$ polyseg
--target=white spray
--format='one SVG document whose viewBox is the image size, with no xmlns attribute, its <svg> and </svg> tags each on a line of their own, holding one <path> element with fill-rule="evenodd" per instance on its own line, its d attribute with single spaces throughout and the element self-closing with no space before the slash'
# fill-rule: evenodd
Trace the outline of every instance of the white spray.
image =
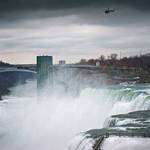
<svg viewBox="0 0 150 150">
<path fill-rule="evenodd" d="M 67 149 L 68 143 L 77 133 L 83 132 L 87 130 L 97 128 L 101 128 L 105 120 L 109 115 L 113 113 L 117 114 L 119 113 L 132 111 L 132 106 L 134 102 L 129 101 L 125 101 L 119 102 L 110 94 L 111 90 L 105 88 L 97 89 L 93 89 L 89 88 L 82 90 L 78 97 L 73 97 L 69 95 L 63 95 L 56 92 L 54 95 L 47 95 L 38 98 L 38 103 L 33 88 L 28 87 L 26 92 L 25 88 L 21 94 L 21 88 L 13 89 L 13 94 L 5 98 L 5 100 L 1 109 L 1 122 L 0 120 L 1 135 L 3 135 L 0 139 L 0 150 L 35 150 L 52 150 Z M 125 107 L 121 109 L 119 108 L 122 103 Z M 19 95 L 23 95 L 25 96 L 21 97 L 17 96 L 19 91 Z M 29 94 L 30 92 L 30 96 L 26 97 L 25 94 Z M 142 97 L 143 102 L 145 98 Z M 32 83 L 27 85 L 33 85 Z"/>
</svg>

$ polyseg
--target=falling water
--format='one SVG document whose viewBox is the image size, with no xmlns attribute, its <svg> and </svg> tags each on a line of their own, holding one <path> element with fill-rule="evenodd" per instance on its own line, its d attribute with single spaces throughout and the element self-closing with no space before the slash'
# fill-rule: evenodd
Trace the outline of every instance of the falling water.
<svg viewBox="0 0 150 150">
<path fill-rule="evenodd" d="M 90 88 L 86 88 L 81 90 L 78 96 L 73 96 L 60 93 L 56 91 L 53 95 L 49 94 L 37 98 L 36 96 L 34 82 L 30 82 L 25 85 L 21 85 L 11 89 L 12 93 L 8 96 L 4 97 L 4 101 L 1 102 L 0 115 L 0 150 L 35 150 L 55 150 L 64 149 L 74 150 L 81 149 L 90 150 L 92 146 L 93 140 L 91 139 L 83 140 L 85 137 L 84 136 L 83 132 L 92 129 L 98 129 L 103 127 L 106 123 L 106 119 L 113 115 L 131 112 L 141 110 L 146 110 L 150 109 L 150 95 L 149 86 L 139 87 L 126 87 L 120 86 L 117 88 L 110 87 Z M 117 141 L 117 138 L 111 138 L 105 142 L 103 147 L 105 150 L 110 149 L 111 145 Z M 147 143 L 147 148 L 150 141 L 141 139 L 141 143 Z M 124 142 L 125 145 L 130 142 L 130 139 L 126 139 Z M 146 145 L 145 147 L 141 147 L 141 149 L 147 150 Z M 120 150 L 118 145 L 114 150 Z M 139 142 L 135 139 L 134 144 Z M 128 149 L 127 145 L 125 149 Z M 78 145 L 83 141 L 83 143 Z"/>
</svg>

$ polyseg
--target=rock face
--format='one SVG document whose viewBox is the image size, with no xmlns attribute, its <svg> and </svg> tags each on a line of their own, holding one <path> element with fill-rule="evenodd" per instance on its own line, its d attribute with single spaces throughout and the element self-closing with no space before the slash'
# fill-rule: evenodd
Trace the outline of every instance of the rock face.
<svg viewBox="0 0 150 150">
<path fill-rule="evenodd" d="M 5 95 L 9 94 L 10 90 L 9 92 L 9 88 L 15 86 L 16 84 L 25 83 L 26 81 L 26 80 L 30 79 L 34 79 L 36 78 L 36 74 L 29 72 L 22 72 L 12 71 L 14 72 L 10 71 L 12 72 L 4 72 L 0 73 L 0 100 L 2 100 L 2 96 Z"/>
</svg>

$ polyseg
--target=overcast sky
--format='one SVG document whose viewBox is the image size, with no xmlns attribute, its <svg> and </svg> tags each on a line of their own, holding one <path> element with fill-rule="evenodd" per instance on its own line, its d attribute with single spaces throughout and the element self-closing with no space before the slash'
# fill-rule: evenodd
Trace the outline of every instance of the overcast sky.
<svg viewBox="0 0 150 150">
<path fill-rule="evenodd" d="M 111 53 L 115 53 L 122 54 L 122 58 L 124 56 L 138 55 L 150 52 L 150 0 L 0 0 L 0 59 L 12 63 L 35 63 L 35 55 L 50 55 L 54 56 L 55 63 L 60 59 L 64 59 L 69 63 L 77 62 L 82 58 L 98 58 L 101 54 L 108 55 Z M 104 10 L 109 7 L 117 10 L 113 13 L 105 15 Z"/>
</svg>

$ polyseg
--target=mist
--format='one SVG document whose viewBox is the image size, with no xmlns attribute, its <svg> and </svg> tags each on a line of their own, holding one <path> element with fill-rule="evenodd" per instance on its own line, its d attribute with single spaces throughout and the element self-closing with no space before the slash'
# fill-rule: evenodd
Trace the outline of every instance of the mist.
<svg viewBox="0 0 150 150">
<path fill-rule="evenodd" d="M 5 97 L 4 103 L 8 103 L 1 109 L 1 116 L 3 124 L 3 131 L 5 136 L 0 140 L 1 149 L 6 150 L 10 149 L 15 150 L 20 150 L 18 149 L 27 150 L 31 150 L 35 149 L 40 150 L 46 150 L 51 149 L 55 150 L 62 149 L 67 149 L 70 140 L 77 134 L 93 128 L 101 128 L 105 119 L 108 114 L 108 109 L 112 108 L 110 103 L 99 101 L 99 96 L 103 96 L 102 92 L 98 93 L 97 91 L 90 89 L 86 89 L 82 91 L 79 96 L 71 96 L 67 94 L 62 95 L 62 91 L 59 97 L 59 92 L 52 94 L 54 95 L 48 94 L 36 97 L 35 94 L 35 88 L 33 88 L 33 83 L 35 82 L 31 81 L 24 85 L 19 85 L 11 89 L 12 92 L 11 95 Z"/>
<path fill-rule="evenodd" d="M 119 138 L 121 137 L 117 138 L 119 137 L 112 137 L 108 139 L 103 143 L 102 149 L 106 150 L 110 150 L 113 146 L 113 150 L 135 150 L 133 149 L 140 150 L 149 150 L 150 144 L 150 139 L 140 138 L 133 138 L 135 139 L 126 137 Z"/>
<path fill-rule="evenodd" d="M 0 140 L 0 148 L 3 150 L 34 150 L 32 149 L 41 150 L 45 150 L 54 149 L 52 150 L 66 149 L 73 150 L 84 137 L 84 132 L 91 129 L 100 129 L 106 124 L 106 120 L 113 114 L 127 113 L 132 111 L 150 109 L 149 100 L 145 101 L 148 95 L 136 94 L 137 91 L 129 88 L 117 89 L 110 88 L 106 86 L 105 79 L 101 76 L 100 80 L 96 80 L 95 76 L 84 76 L 84 72 L 77 75 L 74 71 L 72 80 L 68 80 L 67 76 L 65 76 L 61 71 L 61 75 L 55 78 L 55 87 L 51 93 L 49 90 L 50 89 L 45 83 L 45 86 L 41 92 L 37 94 L 37 88 L 36 81 L 28 81 L 24 84 L 19 84 L 9 90 L 11 90 L 11 94 L 2 98 L 5 100 L 1 102 L 0 112 L 1 122 L 0 130 L 2 136 Z M 82 149 L 90 150 L 92 145 L 93 141 L 92 139 L 87 139 L 83 144 Z M 132 92 L 135 96 L 127 94 Z M 104 144 L 104 150 L 108 148 Z M 87 78 L 85 81 L 83 77 Z M 66 79 L 63 82 L 62 79 Z M 109 140 L 105 143 L 109 143 Z M 77 140 L 73 139 L 77 138 Z"/>
</svg>

